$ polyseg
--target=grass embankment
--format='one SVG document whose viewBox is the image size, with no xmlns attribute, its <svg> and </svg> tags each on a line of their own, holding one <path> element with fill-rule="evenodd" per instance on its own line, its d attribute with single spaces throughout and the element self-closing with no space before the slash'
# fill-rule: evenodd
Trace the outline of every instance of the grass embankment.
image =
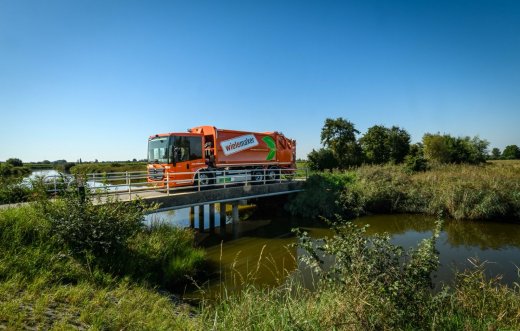
<svg viewBox="0 0 520 331">
<path fill-rule="evenodd" d="M 79 328 L 112 329 L 181 329 L 189 315 L 189 307 L 175 303 L 171 295 L 161 294 L 157 289 L 180 289 L 187 280 L 185 275 L 194 275 L 202 265 L 204 258 L 204 251 L 193 247 L 193 233 L 187 230 L 173 228 L 165 225 L 155 225 L 149 228 L 142 227 L 142 209 L 138 205 L 117 203 L 94 207 L 88 200 L 84 204 L 77 198 L 69 196 L 58 202 L 45 202 L 38 205 L 0 211 L 0 328 L 17 329 L 33 328 L 42 329 L 56 328 L 61 329 Z"/>
<path fill-rule="evenodd" d="M 401 166 L 364 166 L 354 170 L 342 173 L 323 173 L 313 175 L 306 184 L 306 191 L 298 196 L 291 204 L 291 211 L 297 214 L 311 216 L 324 215 L 329 217 L 337 213 L 354 216 L 370 213 L 407 212 L 436 215 L 440 213 L 453 219 L 484 220 L 501 219 L 520 220 L 520 162 L 498 162 L 481 166 L 461 165 L 450 165 L 438 166 L 424 172 L 411 173 Z"/>
<path fill-rule="evenodd" d="M 211 301 L 202 301 L 196 308 L 180 303 L 171 295 L 161 289 L 180 290 L 175 284 L 186 274 L 192 274 L 202 258 L 201 252 L 192 247 L 192 233 L 161 226 L 144 229 L 136 226 L 140 210 L 134 205 L 115 204 L 93 209 L 74 200 L 67 205 L 45 204 L 39 207 L 26 207 L 0 211 L 0 328 L 15 329 L 198 330 L 309 330 L 454 329 L 479 330 L 520 328 L 520 288 L 507 288 L 491 280 L 486 280 L 480 267 L 458 276 L 455 288 L 435 294 L 430 291 L 430 274 L 438 265 L 434 247 L 435 237 L 425 241 L 415 250 L 406 252 L 392 245 L 387 237 L 366 237 L 363 229 L 341 222 L 335 225 L 336 235 L 319 248 L 303 233 L 299 234 L 301 247 L 309 253 L 302 258 L 315 273 L 316 291 L 304 289 L 292 276 L 274 288 L 255 288 L 252 284 L 240 293 L 227 293 L 224 288 L 221 297 Z M 329 269 L 322 268 L 321 259 L 330 261 L 332 256 L 335 262 Z M 266 263 L 267 257 L 258 263 Z"/>
</svg>

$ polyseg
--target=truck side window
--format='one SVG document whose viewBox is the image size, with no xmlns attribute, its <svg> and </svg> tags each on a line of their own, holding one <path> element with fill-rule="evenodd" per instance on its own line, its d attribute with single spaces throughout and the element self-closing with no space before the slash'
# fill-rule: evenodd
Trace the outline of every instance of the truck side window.
<svg viewBox="0 0 520 331">
<path fill-rule="evenodd" d="M 189 142 L 189 160 L 202 159 L 203 155 L 202 146 L 202 137 L 185 137 Z"/>
<path fill-rule="evenodd" d="M 189 141 L 186 140 L 186 137 L 175 137 L 174 140 L 174 153 L 175 161 L 177 162 L 181 162 L 189 160 L 189 152 L 190 147 L 189 145 Z"/>
</svg>

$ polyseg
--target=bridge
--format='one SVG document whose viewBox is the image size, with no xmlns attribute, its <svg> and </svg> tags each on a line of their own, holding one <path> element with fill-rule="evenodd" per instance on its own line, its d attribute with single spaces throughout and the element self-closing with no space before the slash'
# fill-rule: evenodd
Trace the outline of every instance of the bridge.
<svg viewBox="0 0 520 331">
<path fill-rule="evenodd" d="M 214 228 L 214 213 L 216 204 L 220 204 L 221 219 L 225 219 L 226 205 L 231 204 L 233 222 L 238 221 L 238 206 L 240 201 L 275 196 L 293 194 L 303 190 L 303 185 L 307 177 L 307 171 L 300 169 L 289 172 L 285 169 L 279 170 L 277 174 L 269 173 L 259 174 L 248 170 L 218 173 L 228 179 L 219 183 L 213 182 L 194 180 L 191 186 L 185 187 L 176 187 L 176 178 L 166 178 L 159 187 L 156 182 L 148 182 L 148 174 L 144 172 L 121 172 L 97 174 L 91 174 L 80 176 L 55 175 L 36 179 L 46 186 L 49 192 L 57 194 L 73 184 L 88 188 L 92 195 L 97 196 L 96 203 L 104 203 L 111 200 L 128 201 L 139 199 L 151 204 L 156 203 L 160 208 L 152 212 L 187 208 L 191 208 L 192 213 L 197 205 L 202 210 L 200 206 L 209 205 L 210 231 Z M 202 221 L 201 231 L 204 226 Z"/>
</svg>

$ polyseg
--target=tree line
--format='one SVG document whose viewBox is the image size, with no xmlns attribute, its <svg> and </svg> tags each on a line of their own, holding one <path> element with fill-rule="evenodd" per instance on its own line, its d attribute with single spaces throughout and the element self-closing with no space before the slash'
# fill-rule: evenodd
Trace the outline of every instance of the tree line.
<svg viewBox="0 0 520 331">
<path fill-rule="evenodd" d="M 432 133 L 425 133 L 421 142 L 410 144 L 410 134 L 404 129 L 397 126 L 387 127 L 380 125 L 375 125 L 369 128 L 363 135 L 358 138 L 360 133 L 353 123 L 340 117 L 335 119 L 327 118 L 321 131 L 321 142 L 323 147 L 308 154 L 308 167 L 313 170 L 342 169 L 358 166 L 362 164 L 382 164 L 391 163 L 396 164 L 405 163 L 408 168 L 413 171 L 426 170 L 429 164 L 463 163 L 472 164 L 484 163 L 488 159 L 520 159 L 520 149 L 515 145 L 507 146 L 501 154 L 499 148 L 494 148 L 489 156 L 488 151 L 489 141 L 477 137 L 455 137 L 448 134 Z"/>
</svg>

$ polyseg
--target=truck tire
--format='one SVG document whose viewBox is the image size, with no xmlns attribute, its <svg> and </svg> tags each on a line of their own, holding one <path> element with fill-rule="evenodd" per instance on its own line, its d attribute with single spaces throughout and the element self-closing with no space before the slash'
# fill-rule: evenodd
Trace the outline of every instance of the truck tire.
<svg viewBox="0 0 520 331">
<path fill-rule="evenodd" d="M 214 183 L 213 176 L 213 175 L 205 171 L 199 171 L 196 176 L 196 178 L 194 182 L 195 187 L 199 187 L 199 182 L 200 184 L 200 188 L 206 190 L 212 187 L 213 183 Z"/>
<path fill-rule="evenodd" d="M 251 176 L 251 181 L 253 185 L 263 184 L 264 178 L 264 173 L 263 169 L 256 169 L 252 171 Z"/>
<path fill-rule="evenodd" d="M 266 173 L 266 181 L 272 183 L 278 181 L 280 177 L 280 171 L 278 167 L 272 167 L 268 169 Z"/>
</svg>

